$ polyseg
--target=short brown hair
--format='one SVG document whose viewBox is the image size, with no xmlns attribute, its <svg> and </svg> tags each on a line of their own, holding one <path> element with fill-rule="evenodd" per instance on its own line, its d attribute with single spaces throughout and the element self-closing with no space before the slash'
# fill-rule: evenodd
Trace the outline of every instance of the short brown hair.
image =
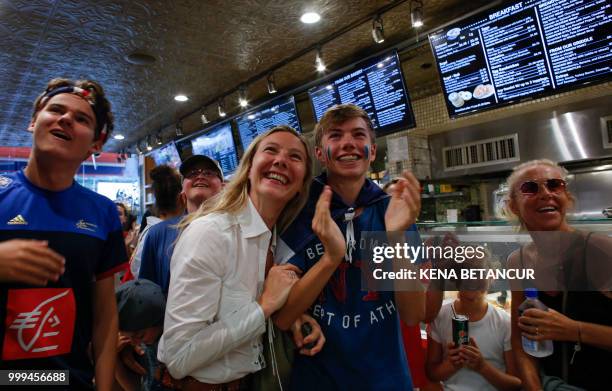
<svg viewBox="0 0 612 391">
<path fill-rule="evenodd" d="M 362 118 L 365 122 L 368 128 L 373 144 L 375 143 L 375 134 L 372 121 L 366 111 L 354 104 L 343 104 L 339 105 L 336 105 L 327 110 L 315 127 L 315 145 L 320 148 L 324 133 L 329 130 L 332 126 L 344 123 L 348 120 L 355 118 Z"/>
<path fill-rule="evenodd" d="M 101 85 L 94 81 L 90 80 L 79 80 L 75 81 L 64 78 L 55 78 L 48 83 L 45 91 L 38 96 L 34 102 L 33 107 L 32 119 L 43 108 L 46 103 L 44 99 L 47 95 L 51 91 L 61 87 L 78 87 L 89 92 L 93 99 L 94 104 L 92 108 L 95 114 L 96 120 L 95 137 L 96 141 L 100 136 L 104 127 L 106 126 L 106 135 L 104 141 L 108 139 L 114 127 L 114 117 L 111 111 L 111 105 L 107 98 Z"/>
</svg>

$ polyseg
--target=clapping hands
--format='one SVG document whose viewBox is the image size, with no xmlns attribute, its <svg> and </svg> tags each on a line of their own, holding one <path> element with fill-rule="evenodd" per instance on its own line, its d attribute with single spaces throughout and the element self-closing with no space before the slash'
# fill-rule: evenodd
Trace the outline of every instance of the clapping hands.
<svg viewBox="0 0 612 391">
<path fill-rule="evenodd" d="M 421 207 L 420 184 L 414 175 L 406 170 L 393 186 L 391 193 L 391 198 L 385 214 L 385 223 L 387 232 L 404 231 L 413 224 L 415 223 L 420 211 Z"/>
<path fill-rule="evenodd" d="M 345 255 L 346 247 L 346 243 L 342 233 L 336 222 L 331 218 L 330 207 L 332 196 L 332 189 L 326 185 L 316 205 L 316 208 L 312 223 L 312 229 L 323 245 L 326 253 L 335 261 L 341 261 Z"/>
</svg>

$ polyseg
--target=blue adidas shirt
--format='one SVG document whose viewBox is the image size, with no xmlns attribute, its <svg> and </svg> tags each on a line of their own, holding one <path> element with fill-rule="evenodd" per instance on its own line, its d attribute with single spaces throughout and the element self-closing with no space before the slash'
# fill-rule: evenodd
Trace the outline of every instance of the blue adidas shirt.
<svg viewBox="0 0 612 391">
<path fill-rule="evenodd" d="M 0 284 L 0 369 L 69 369 L 71 388 L 93 388 L 92 382 L 94 371 L 87 350 L 92 338 L 93 307 L 93 288 L 96 280 L 110 277 L 124 266 L 127 257 L 116 206 L 110 200 L 75 183 L 66 190 L 55 192 L 42 189 L 32 184 L 21 171 L 10 175 L 0 175 L 0 241 L 15 239 L 28 239 L 47 240 L 49 247 L 66 258 L 65 272 L 57 282 L 50 282 L 46 287 L 37 287 L 20 284 Z"/>
<path fill-rule="evenodd" d="M 320 324 L 327 342 L 322 351 L 313 357 L 296 355 L 292 373 L 291 390 L 412 390 L 412 385 L 402 340 L 398 314 L 393 292 L 361 291 L 361 268 L 365 263 L 362 254 L 366 245 L 361 239 L 361 231 L 385 231 L 384 218 L 389 198 L 376 184 L 367 180 L 359 195 L 355 205 L 346 205 L 335 193 L 332 199 L 331 214 L 344 234 L 348 226 L 342 219 L 350 206 L 362 212 L 353 220 L 356 246 L 352 254 L 352 262 L 343 261 L 336 270 L 311 308 L 311 314 Z M 323 246 L 310 227 L 316 203 L 327 180 L 325 174 L 314 180 L 308 204 L 292 225 L 282 236 L 283 246 L 287 246 L 293 255 L 288 261 L 306 272 L 323 256 Z M 414 225 L 410 230 L 417 231 Z"/>
</svg>

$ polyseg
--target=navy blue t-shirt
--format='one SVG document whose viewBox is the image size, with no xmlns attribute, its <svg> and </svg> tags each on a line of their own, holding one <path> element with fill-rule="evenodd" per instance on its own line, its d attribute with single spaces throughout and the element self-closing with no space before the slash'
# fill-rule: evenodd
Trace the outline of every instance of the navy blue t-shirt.
<svg viewBox="0 0 612 391">
<path fill-rule="evenodd" d="M 32 184 L 21 171 L 10 175 L 0 175 L 0 242 L 15 239 L 47 240 L 50 248 L 66 258 L 65 272 L 57 282 L 50 282 L 44 287 L 37 287 L 24 284 L 0 283 L 0 369 L 60 369 L 69 370 L 71 389 L 93 388 L 92 380 L 94 375 L 92 360 L 87 352 L 92 338 L 94 281 L 110 277 L 123 267 L 127 257 L 116 206 L 110 200 L 75 183 L 66 190 L 55 192 L 42 189 Z"/>
<path fill-rule="evenodd" d="M 170 279 L 170 262 L 179 230 L 177 225 L 184 216 L 179 216 L 161 222 L 151 227 L 146 236 L 143 246 L 141 258 L 141 263 L 138 278 L 146 279 L 154 282 L 160 286 L 163 292 L 167 297 Z"/>
<path fill-rule="evenodd" d="M 365 231 L 385 231 L 384 215 L 390 198 L 375 184 L 367 179 L 354 206 L 361 213 L 353 220 L 356 245 L 350 263 L 345 259 L 338 267 L 311 308 L 309 313 L 318 321 L 326 338 L 326 343 L 321 352 L 314 356 L 296 355 L 292 371 L 290 390 L 412 390 L 412 385 L 402 338 L 397 308 L 393 291 L 362 291 L 362 269 L 369 262 L 364 258 L 365 246 L 361 233 Z M 313 183 L 308 204 L 292 225 L 282 236 L 284 242 L 294 254 L 287 260 L 301 269 L 305 273 L 318 262 L 324 252 L 322 244 L 309 228 L 316 203 L 326 181 L 326 175 L 321 175 Z M 348 208 L 335 193 L 331 205 L 331 214 L 343 233 L 348 229 L 342 217 Z M 419 242 L 418 233 L 414 232 L 414 236 Z M 408 230 L 415 231 L 417 227 L 413 226 Z"/>
</svg>

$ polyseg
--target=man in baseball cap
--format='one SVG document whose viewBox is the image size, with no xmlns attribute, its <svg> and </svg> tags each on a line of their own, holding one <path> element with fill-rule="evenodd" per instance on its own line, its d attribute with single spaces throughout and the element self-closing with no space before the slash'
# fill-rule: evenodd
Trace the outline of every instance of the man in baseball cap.
<svg viewBox="0 0 612 391">
<path fill-rule="evenodd" d="M 123 333 L 130 336 L 135 343 L 139 343 L 152 344 L 157 340 L 163 328 L 163 322 L 165 311 L 165 305 L 166 299 L 158 285 L 148 280 L 143 279 L 139 280 L 133 280 L 119 286 L 116 291 L 117 306 L 119 317 L 119 330 Z"/>
<path fill-rule="evenodd" d="M 151 228 L 143 244 L 140 269 L 137 277 L 150 280 L 160 285 L 165 295 L 168 291 L 170 276 L 170 260 L 179 231 L 177 225 L 184 216 L 179 216 L 161 222 Z M 223 187 L 223 173 L 217 161 L 204 155 L 193 155 L 183 162 L 179 170 L 183 177 L 181 196 L 186 207 L 186 213 L 193 213 L 206 201 L 220 192 Z"/>
<path fill-rule="evenodd" d="M 116 290 L 116 298 L 119 317 L 119 331 L 118 352 L 122 359 L 118 361 L 116 369 L 116 381 L 125 389 L 138 389 L 140 384 L 145 389 L 172 389 L 177 388 L 178 382 L 172 379 L 164 365 L 158 362 L 156 357 L 158 341 L 163 331 L 163 324 L 165 312 L 166 299 L 160 287 L 156 284 L 148 280 L 141 279 L 129 281 L 119 286 Z M 132 350 L 136 351 L 139 355 L 134 356 Z"/>
<path fill-rule="evenodd" d="M 216 160 L 205 155 L 192 155 L 184 161 L 181 165 L 179 170 L 182 176 L 185 177 L 195 169 L 200 167 L 209 169 L 215 172 L 222 182 L 224 177 L 222 169 L 218 162 Z"/>
</svg>

